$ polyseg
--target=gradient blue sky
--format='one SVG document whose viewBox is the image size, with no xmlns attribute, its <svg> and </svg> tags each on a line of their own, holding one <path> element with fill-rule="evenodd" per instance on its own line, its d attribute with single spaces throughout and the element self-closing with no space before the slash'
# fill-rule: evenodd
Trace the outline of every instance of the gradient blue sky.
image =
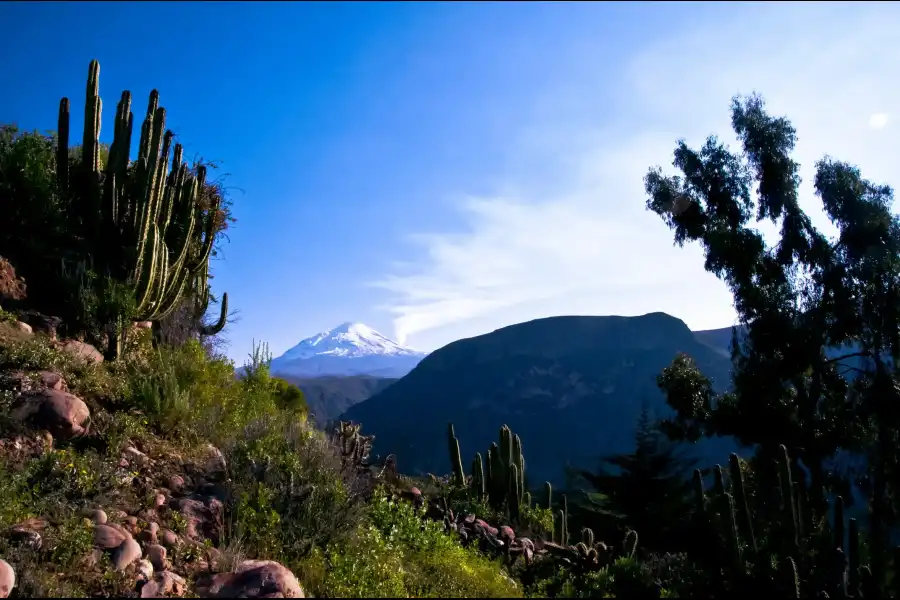
<svg viewBox="0 0 900 600">
<path fill-rule="evenodd" d="M 2 2 L 0 120 L 29 129 L 54 129 L 59 97 L 73 99 L 73 128 L 79 130 L 88 61 L 100 60 L 104 142 L 109 140 L 115 103 L 123 88 L 133 91 L 138 118 L 151 88 L 159 89 L 169 122 L 188 152 L 221 161 L 233 191 L 237 222 L 214 269 L 216 291 L 226 290 L 241 319 L 229 328 L 230 355 L 242 362 L 254 339 L 267 341 L 276 356 L 306 336 L 349 320 L 360 321 L 423 350 L 528 319 L 559 314 L 639 314 L 659 309 L 684 319 L 693 329 L 729 326 L 734 316 L 725 287 L 704 271 L 698 248 L 674 249 L 667 228 L 645 209 L 641 177 L 652 164 L 669 165 L 676 137 L 696 144 L 713 131 L 730 140 L 728 105 L 732 94 L 760 91 L 774 112 L 789 115 L 800 131 L 798 155 L 807 169 L 825 152 L 861 164 L 865 176 L 896 185 L 898 157 L 894 117 L 900 114 L 900 3 L 378 3 Z"/>
</svg>

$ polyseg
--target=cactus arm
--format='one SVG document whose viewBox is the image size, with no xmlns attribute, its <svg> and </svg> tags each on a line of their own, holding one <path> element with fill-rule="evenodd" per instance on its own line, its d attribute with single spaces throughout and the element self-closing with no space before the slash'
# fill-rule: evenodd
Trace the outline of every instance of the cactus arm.
<svg viewBox="0 0 900 600">
<path fill-rule="evenodd" d="M 209 336 L 217 334 L 223 329 L 226 324 L 228 305 L 228 297 L 227 293 L 223 293 L 220 305 L 220 315 L 218 320 L 215 324 L 207 326 L 203 326 L 200 331 L 201 335 Z"/>
</svg>

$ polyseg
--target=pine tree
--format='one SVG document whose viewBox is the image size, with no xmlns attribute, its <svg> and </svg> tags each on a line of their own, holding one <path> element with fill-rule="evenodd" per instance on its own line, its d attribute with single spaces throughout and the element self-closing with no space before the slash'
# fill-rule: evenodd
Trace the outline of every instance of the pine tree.
<svg viewBox="0 0 900 600">
<path fill-rule="evenodd" d="M 695 462 L 680 455 L 678 447 L 661 432 L 650 411 L 644 408 L 638 418 L 633 452 L 604 456 L 597 472 L 581 470 L 574 474 L 592 489 L 585 491 L 581 502 L 577 502 L 573 514 L 582 524 L 600 532 L 630 528 L 640 531 L 642 546 L 650 550 L 662 549 L 672 550 L 679 546 L 679 532 L 684 528 L 683 519 L 689 512 L 689 475 Z"/>
</svg>

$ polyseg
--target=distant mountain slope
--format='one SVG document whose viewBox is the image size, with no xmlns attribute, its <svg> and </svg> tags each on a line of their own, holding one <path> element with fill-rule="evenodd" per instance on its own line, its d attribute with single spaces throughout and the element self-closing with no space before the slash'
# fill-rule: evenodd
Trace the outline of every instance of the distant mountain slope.
<svg viewBox="0 0 900 600">
<path fill-rule="evenodd" d="M 482 336 L 456 341 L 430 354 L 410 374 L 365 402 L 352 406 L 341 418 L 362 422 L 367 431 L 376 435 L 375 450 L 379 454 L 397 453 L 400 469 L 409 474 L 450 471 L 445 434 L 448 421 L 455 423 L 466 465 L 477 451 L 483 453 L 497 437 L 500 426 L 507 423 L 523 440 L 531 484 L 544 479 L 561 482 L 565 463 L 593 467 L 600 455 L 632 449 L 636 419 L 644 403 L 660 417 L 669 411 L 654 381 L 679 351 L 689 353 L 720 389 L 730 382 L 730 360 L 719 350 L 699 341 L 682 321 L 661 312 L 636 317 L 552 317 L 506 327 Z M 726 439 L 700 443 L 699 453 L 712 452 L 718 462 L 726 459 L 732 444 Z"/>
<path fill-rule="evenodd" d="M 382 378 L 365 375 L 345 376 L 331 376 L 311 378 L 299 378 L 286 375 L 282 378 L 298 386 L 304 393 L 310 414 L 314 416 L 317 426 L 321 428 L 353 406 L 368 399 L 397 381 L 393 378 Z"/>
<path fill-rule="evenodd" d="M 400 345 L 363 324 L 347 322 L 335 328 L 305 339 L 271 362 L 271 370 L 274 374 L 305 378 L 325 376 L 369 375 L 388 378 L 398 378 L 404 376 L 418 364 L 427 354 Z"/>
</svg>

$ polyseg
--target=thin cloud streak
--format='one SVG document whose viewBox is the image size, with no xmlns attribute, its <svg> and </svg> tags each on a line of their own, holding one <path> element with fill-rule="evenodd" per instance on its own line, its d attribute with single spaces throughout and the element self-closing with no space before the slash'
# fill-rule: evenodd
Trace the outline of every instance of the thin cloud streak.
<svg viewBox="0 0 900 600">
<path fill-rule="evenodd" d="M 898 154 L 893 140 L 877 132 L 900 107 L 898 10 L 883 4 L 868 6 L 868 13 L 817 9 L 815 5 L 764 5 L 754 21 L 708 23 L 698 30 L 664 40 L 635 54 L 607 86 L 620 112 L 599 118 L 586 113 L 575 125 L 568 113 L 555 128 L 553 119 L 528 124 L 510 151 L 526 165 L 550 156 L 559 167 L 552 184 L 532 178 L 527 167 L 508 173 L 503 196 L 463 198 L 458 205 L 468 227 L 464 232 L 416 234 L 409 241 L 421 251 L 421 261 L 398 268 L 375 284 L 391 296 L 385 307 L 392 315 L 396 339 L 430 347 L 523 320 L 559 314 L 639 314 L 660 310 L 676 315 L 694 329 L 728 326 L 735 318 L 726 288 L 702 269 L 702 254 L 697 247 L 673 248 L 671 234 L 656 216 L 646 211 L 642 178 L 652 164 L 668 167 L 677 137 L 696 145 L 712 132 L 733 144 L 728 108 L 732 95 L 760 91 L 773 113 L 787 115 L 799 130 L 797 156 L 803 166 L 804 205 L 821 227 L 829 228 L 809 187 L 814 163 L 826 153 L 860 165 L 866 177 L 894 185 Z M 597 89 L 597 81 L 584 81 L 584 90 Z M 540 98 L 542 106 L 552 105 L 552 98 Z M 781 11 L 783 19 L 772 20 L 772 13 Z"/>
</svg>

